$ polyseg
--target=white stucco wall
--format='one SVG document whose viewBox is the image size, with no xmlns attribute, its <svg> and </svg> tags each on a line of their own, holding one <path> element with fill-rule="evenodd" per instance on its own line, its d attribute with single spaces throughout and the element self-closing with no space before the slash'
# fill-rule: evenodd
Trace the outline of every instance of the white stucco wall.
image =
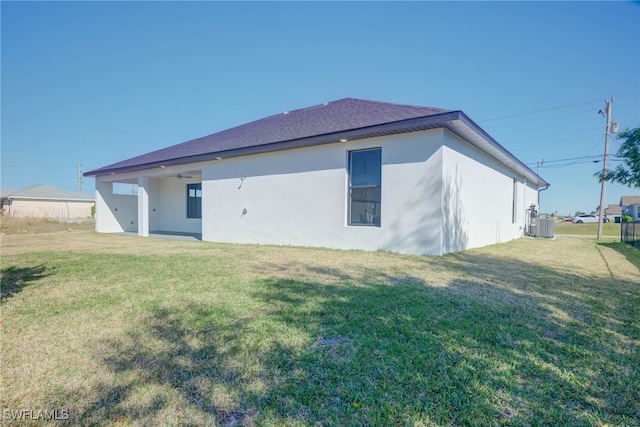
<svg viewBox="0 0 640 427">
<path fill-rule="evenodd" d="M 443 152 L 443 237 L 443 252 L 450 252 L 508 241 L 523 236 L 525 221 L 525 212 L 531 203 L 537 203 L 537 191 L 529 184 L 525 184 L 525 178 L 517 175 L 506 167 L 463 141 L 452 133 L 445 132 Z M 514 178 L 516 182 L 515 222 L 513 212 Z"/>
<path fill-rule="evenodd" d="M 531 203 L 537 203 L 537 189 L 520 176 L 443 128 L 407 134 L 231 158 L 196 164 L 169 167 L 98 178 L 96 186 L 96 229 L 100 232 L 136 231 L 145 216 L 139 214 L 141 205 L 148 213 L 148 230 L 202 233 L 203 240 L 218 242 L 311 246 L 344 249 L 380 250 L 404 253 L 435 255 L 503 242 L 522 236 L 525 223 L 525 211 Z M 351 150 L 382 148 L 382 194 L 380 226 L 348 226 L 348 157 Z M 202 219 L 186 219 L 186 184 L 202 182 Z M 146 190 L 141 196 L 112 195 L 110 184 L 115 180 L 122 182 L 138 182 Z M 516 182 L 516 219 L 512 217 L 514 178 Z M 192 178 L 176 179 L 177 172 Z"/>
<path fill-rule="evenodd" d="M 137 231 L 137 196 L 131 195 L 113 194 L 113 183 L 103 178 L 97 178 L 95 198 L 96 206 L 96 214 L 95 223 L 97 232 L 109 233 L 120 232 L 130 232 Z"/>
<path fill-rule="evenodd" d="M 46 200 L 48 199 L 12 199 L 4 208 L 5 215 L 15 217 L 28 217 L 39 218 L 62 219 L 64 220 L 71 219 L 92 218 L 91 209 L 94 204 L 94 200 L 80 201 L 75 201 L 56 199 Z"/>
<path fill-rule="evenodd" d="M 315 246 L 346 249 L 384 250 L 411 253 L 438 253 L 441 245 L 440 229 L 441 145 L 442 130 L 434 130 L 398 136 L 372 139 L 228 159 L 203 166 L 203 217 L 202 226 L 203 240 L 222 242 Z M 377 147 L 382 148 L 382 194 L 381 227 L 347 226 L 348 183 L 347 166 L 349 151 Z"/>
</svg>

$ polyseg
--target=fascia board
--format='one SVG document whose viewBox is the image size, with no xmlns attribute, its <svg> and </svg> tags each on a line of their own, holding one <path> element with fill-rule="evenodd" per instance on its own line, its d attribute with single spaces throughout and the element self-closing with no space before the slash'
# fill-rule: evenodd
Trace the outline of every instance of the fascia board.
<svg viewBox="0 0 640 427">
<path fill-rule="evenodd" d="M 460 117 L 447 123 L 445 127 L 452 132 L 468 142 L 473 146 L 500 162 L 512 170 L 525 177 L 531 182 L 535 182 L 538 187 L 548 188 L 550 184 L 543 179 L 518 159 L 469 118 L 464 113 L 460 112 Z"/>
<path fill-rule="evenodd" d="M 84 173 L 84 176 L 101 176 L 156 168 L 162 166 L 172 166 L 202 162 L 248 155 L 302 148 L 335 143 L 339 143 L 344 139 L 349 141 L 417 131 L 442 127 L 444 123 L 457 117 L 459 112 L 455 111 L 440 114 L 371 126 L 292 140 L 282 141 L 266 144 L 223 151 L 216 151 L 204 154 L 184 157 L 118 168 L 103 168 Z"/>
</svg>

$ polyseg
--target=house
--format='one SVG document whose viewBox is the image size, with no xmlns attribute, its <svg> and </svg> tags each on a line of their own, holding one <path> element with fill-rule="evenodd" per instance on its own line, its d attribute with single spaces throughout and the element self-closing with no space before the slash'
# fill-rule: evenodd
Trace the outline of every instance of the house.
<svg viewBox="0 0 640 427">
<path fill-rule="evenodd" d="M 4 215 L 15 217 L 33 217 L 57 219 L 64 220 L 86 218 L 91 218 L 94 199 L 92 195 L 79 192 L 74 192 L 49 185 L 42 184 L 15 191 L 4 191 L 0 197 L 0 206 Z"/>
<path fill-rule="evenodd" d="M 621 205 L 610 204 L 604 209 L 605 217 L 610 220 L 614 220 L 615 223 L 620 223 L 621 221 Z"/>
<path fill-rule="evenodd" d="M 539 190 L 548 188 L 549 184 L 504 148 L 461 111 L 414 106 L 347 98 L 306 108 L 281 113 L 223 131 L 135 157 L 85 173 L 96 178 L 96 231 L 105 233 L 134 232 L 143 237 L 154 231 L 199 233 L 204 241 L 325 247 L 343 249 L 380 250 L 412 254 L 442 254 L 507 241 L 523 236 L 527 208 L 538 203 Z M 114 194 L 114 183 L 137 184 L 137 194 Z"/>
<path fill-rule="evenodd" d="M 638 196 L 622 196 L 620 202 L 621 211 L 622 215 L 631 215 L 634 221 L 640 221 L 640 195 Z"/>
</svg>

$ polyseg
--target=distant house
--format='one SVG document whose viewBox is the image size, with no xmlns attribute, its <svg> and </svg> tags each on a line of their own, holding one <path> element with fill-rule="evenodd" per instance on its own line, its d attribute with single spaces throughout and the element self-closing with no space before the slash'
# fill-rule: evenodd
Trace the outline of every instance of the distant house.
<svg viewBox="0 0 640 427">
<path fill-rule="evenodd" d="M 638 196 L 622 196 L 620 202 L 621 211 L 622 215 L 631 215 L 634 221 L 640 220 L 640 195 Z"/>
<path fill-rule="evenodd" d="M 610 204 L 605 208 L 604 213 L 605 211 L 605 215 L 609 220 L 613 220 L 616 224 L 620 222 L 621 214 L 621 206 L 619 205 L 614 204 Z"/>
<path fill-rule="evenodd" d="M 15 217 L 35 217 L 67 220 L 72 219 L 87 218 L 92 216 L 92 206 L 94 206 L 94 197 L 88 194 L 69 191 L 64 189 L 48 185 L 38 185 L 15 191 L 4 190 L 0 198 L 0 206 L 4 215 Z"/>
<path fill-rule="evenodd" d="M 461 111 L 456 111 L 347 98 L 302 109 L 281 113 L 213 134 L 126 160 L 85 173 L 96 178 L 96 231 L 105 233 L 134 232 L 141 236 L 158 231 L 200 234 L 205 241 L 325 247 L 344 249 L 381 250 L 412 254 L 441 254 L 507 241 L 523 236 L 527 208 L 538 203 L 539 190 L 550 185 L 503 147 Z M 114 189 L 117 182 L 137 185 L 137 194 L 118 194 Z"/>
</svg>

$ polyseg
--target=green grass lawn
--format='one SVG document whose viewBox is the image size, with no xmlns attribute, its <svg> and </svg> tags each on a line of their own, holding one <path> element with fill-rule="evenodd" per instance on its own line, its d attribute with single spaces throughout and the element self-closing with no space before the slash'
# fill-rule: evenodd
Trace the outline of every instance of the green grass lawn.
<svg viewBox="0 0 640 427">
<path fill-rule="evenodd" d="M 572 222 L 556 222 L 554 225 L 554 233 L 557 234 L 586 235 L 590 235 L 596 237 L 597 235 L 598 224 L 596 223 L 573 224 Z M 610 222 L 608 223 L 603 223 L 603 230 L 602 234 L 603 236 L 620 238 L 621 224 Z"/>
<path fill-rule="evenodd" d="M 68 424 L 159 425 L 320 425 L 425 426 L 458 425 L 637 425 L 640 416 L 640 259 L 637 250 L 618 243 L 571 238 L 525 239 L 441 257 L 416 257 L 386 253 L 158 240 L 80 232 L 2 236 L 1 372 L 0 406 L 2 410 L 69 411 Z"/>
</svg>

